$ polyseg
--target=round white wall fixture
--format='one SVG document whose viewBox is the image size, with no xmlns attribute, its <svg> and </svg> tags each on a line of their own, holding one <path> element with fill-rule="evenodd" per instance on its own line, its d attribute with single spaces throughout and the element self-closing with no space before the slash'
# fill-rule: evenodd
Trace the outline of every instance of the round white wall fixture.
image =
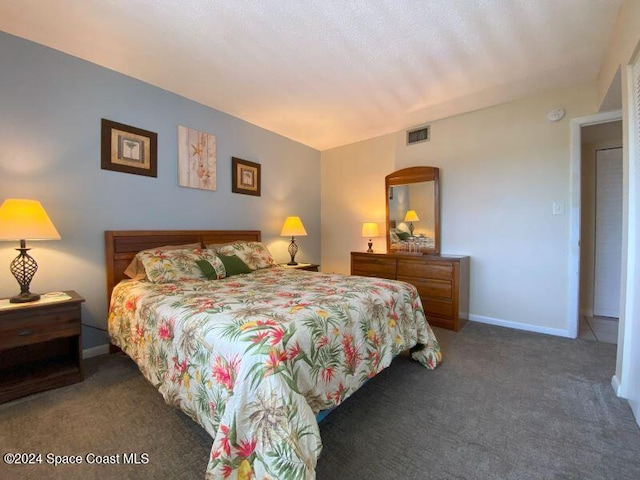
<svg viewBox="0 0 640 480">
<path fill-rule="evenodd" d="M 559 107 L 551 110 L 547 113 L 546 117 L 549 121 L 556 122 L 560 120 L 564 117 L 565 113 L 565 112 L 564 108 Z"/>
</svg>

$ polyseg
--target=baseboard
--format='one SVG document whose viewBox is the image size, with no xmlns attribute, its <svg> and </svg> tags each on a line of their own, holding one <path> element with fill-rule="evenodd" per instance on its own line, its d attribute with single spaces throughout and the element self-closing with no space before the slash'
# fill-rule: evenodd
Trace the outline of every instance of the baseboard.
<svg viewBox="0 0 640 480">
<path fill-rule="evenodd" d="M 109 352 L 109 344 L 103 344 L 105 345 L 101 345 L 83 350 L 83 358 L 85 359 L 98 356 L 101 355 L 108 354 Z"/>
<path fill-rule="evenodd" d="M 628 400 L 630 406 L 636 421 L 637 424 L 640 428 L 640 402 L 632 400 Z"/>
<path fill-rule="evenodd" d="M 567 329 L 560 329 L 521 323 L 472 314 L 469 315 L 469 320 L 477 322 L 510 328 L 520 330 L 528 331 L 545 334 L 569 338 L 574 338 Z"/>
<path fill-rule="evenodd" d="M 613 375 L 611 379 L 611 385 L 616 395 L 619 397 L 621 396 L 620 383 L 619 378 L 615 375 Z"/>
<path fill-rule="evenodd" d="M 640 428 L 640 401 L 630 398 L 626 398 L 627 401 L 634 416 L 636 423 Z M 620 381 L 617 375 L 613 375 L 611 381 L 611 385 L 615 393 L 618 397 L 625 398 L 622 393 L 621 388 Z"/>
</svg>

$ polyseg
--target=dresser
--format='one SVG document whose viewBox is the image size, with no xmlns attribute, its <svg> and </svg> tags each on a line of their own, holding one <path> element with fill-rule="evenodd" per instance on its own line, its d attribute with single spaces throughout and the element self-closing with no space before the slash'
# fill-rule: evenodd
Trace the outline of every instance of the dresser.
<svg viewBox="0 0 640 480">
<path fill-rule="evenodd" d="M 384 278 L 404 281 L 414 285 L 417 289 L 420 296 L 427 319 L 431 325 L 449 329 L 456 331 L 462 328 L 468 319 L 469 303 L 469 268 L 470 260 L 469 256 L 435 255 L 381 254 L 373 253 L 351 252 L 351 274 L 363 276 Z"/>
</svg>

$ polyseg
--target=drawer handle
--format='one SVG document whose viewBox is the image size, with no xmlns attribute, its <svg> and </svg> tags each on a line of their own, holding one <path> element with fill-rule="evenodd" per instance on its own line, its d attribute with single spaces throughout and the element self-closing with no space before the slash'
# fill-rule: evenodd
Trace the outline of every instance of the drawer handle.
<svg viewBox="0 0 640 480">
<path fill-rule="evenodd" d="M 34 334 L 34 330 L 28 329 L 24 329 L 26 330 L 23 330 L 18 333 L 18 336 L 24 337 L 29 336 Z"/>
</svg>

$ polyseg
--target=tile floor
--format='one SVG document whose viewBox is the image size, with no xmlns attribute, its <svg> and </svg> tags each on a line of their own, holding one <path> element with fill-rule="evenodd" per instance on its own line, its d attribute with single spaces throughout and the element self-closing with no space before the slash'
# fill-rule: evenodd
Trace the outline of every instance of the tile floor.
<svg viewBox="0 0 640 480">
<path fill-rule="evenodd" d="M 580 316 L 579 334 L 578 338 L 587 340 L 598 341 L 606 343 L 617 344 L 618 328 L 619 319 L 617 318 L 597 316 L 593 317 L 587 316 Z"/>
</svg>

